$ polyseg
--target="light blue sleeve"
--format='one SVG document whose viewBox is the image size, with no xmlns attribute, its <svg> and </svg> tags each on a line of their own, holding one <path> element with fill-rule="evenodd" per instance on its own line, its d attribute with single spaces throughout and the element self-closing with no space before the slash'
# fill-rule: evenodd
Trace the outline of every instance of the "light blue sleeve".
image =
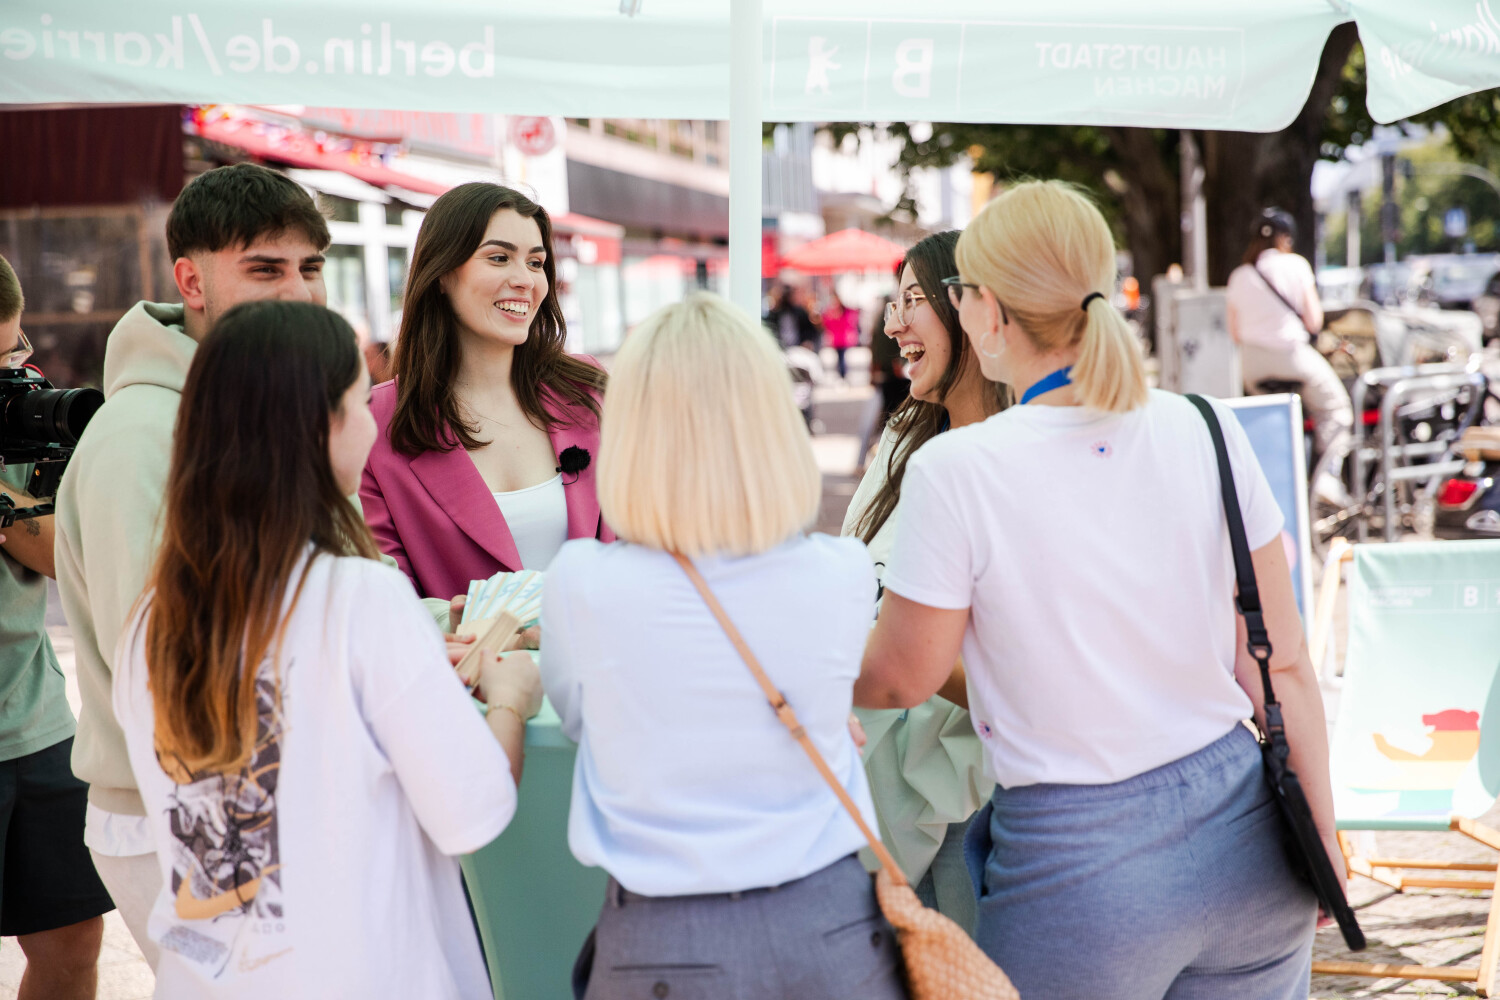
<svg viewBox="0 0 1500 1000">
<path fill-rule="evenodd" d="M 581 737 L 582 672 L 586 664 L 588 637 L 580 629 L 579 623 L 591 621 L 586 608 L 581 606 L 588 577 L 588 553 L 579 549 L 596 547 L 565 545 L 545 573 L 540 618 L 539 668 L 546 696 L 560 718 L 562 733 L 576 743 Z"/>
</svg>

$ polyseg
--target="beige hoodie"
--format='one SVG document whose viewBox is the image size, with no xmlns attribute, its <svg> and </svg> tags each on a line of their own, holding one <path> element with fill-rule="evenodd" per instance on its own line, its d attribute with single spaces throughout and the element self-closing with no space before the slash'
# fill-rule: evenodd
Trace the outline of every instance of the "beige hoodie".
<svg viewBox="0 0 1500 1000">
<path fill-rule="evenodd" d="M 160 537 L 160 519 L 171 453 L 173 432 L 184 381 L 197 344 L 183 332 L 183 306 L 140 302 L 121 319 L 108 338 L 104 364 L 105 403 L 92 420 L 65 472 L 57 496 L 55 555 L 60 595 L 75 643 L 76 668 L 82 701 L 72 759 L 73 773 L 90 786 L 89 800 L 103 811 L 118 814 L 145 815 L 122 735 L 113 713 L 111 691 L 116 642 L 143 587 Z"/>
</svg>

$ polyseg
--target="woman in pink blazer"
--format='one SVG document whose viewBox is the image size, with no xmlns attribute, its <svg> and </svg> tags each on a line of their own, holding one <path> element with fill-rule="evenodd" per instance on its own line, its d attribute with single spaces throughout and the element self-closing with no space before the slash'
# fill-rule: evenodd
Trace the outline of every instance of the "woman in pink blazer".
<svg viewBox="0 0 1500 1000">
<path fill-rule="evenodd" d="M 465 593 L 471 580 L 486 578 L 502 570 L 543 569 L 566 538 L 614 539 L 600 519 L 594 479 L 599 438 L 598 415 L 605 375 L 593 360 L 564 353 L 565 326 L 557 296 L 551 226 L 546 210 L 520 193 L 494 184 L 469 183 L 446 192 L 429 209 L 416 241 L 394 359 L 395 379 L 373 389 L 371 406 L 380 432 L 363 474 L 360 497 L 367 522 L 382 550 L 395 559 L 422 596 L 449 599 Z"/>
</svg>

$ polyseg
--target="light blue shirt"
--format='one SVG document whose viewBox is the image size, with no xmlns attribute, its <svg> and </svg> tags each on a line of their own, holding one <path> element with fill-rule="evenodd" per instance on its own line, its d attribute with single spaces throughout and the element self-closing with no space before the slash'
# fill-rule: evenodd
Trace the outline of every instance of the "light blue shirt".
<svg viewBox="0 0 1500 1000">
<path fill-rule="evenodd" d="M 581 864 L 604 867 L 626 889 L 651 897 L 726 892 L 779 885 L 814 873 L 865 845 L 864 838 L 807 756 L 773 712 L 754 678 L 678 564 L 665 552 L 631 544 L 576 540 L 567 543 L 547 571 L 541 616 L 543 683 L 567 735 L 579 743 L 569 823 L 569 845 Z M 698 559 L 698 569 L 873 828 L 875 816 L 864 771 L 847 726 L 876 587 L 870 560 L 858 540 L 816 535 L 796 538 L 758 556 Z"/>
</svg>

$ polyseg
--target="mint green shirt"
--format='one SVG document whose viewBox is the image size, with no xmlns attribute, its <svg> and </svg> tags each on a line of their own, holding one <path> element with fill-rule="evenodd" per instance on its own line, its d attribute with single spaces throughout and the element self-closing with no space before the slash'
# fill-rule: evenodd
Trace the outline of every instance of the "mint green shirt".
<svg viewBox="0 0 1500 1000">
<path fill-rule="evenodd" d="M 47 582 L 43 574 L 32 572 L 0 549 L 0 761 L 18 758 L 48 748 L 74 735 L 75 721 L 66 699 L 64 677 L 45 629 Z M 0 475 L 11 487 L 24 488 L 31 472 L 31 465 L 11 465 Z M 27 530 L 19 520 L 7 532 Z"/>
</svg>

